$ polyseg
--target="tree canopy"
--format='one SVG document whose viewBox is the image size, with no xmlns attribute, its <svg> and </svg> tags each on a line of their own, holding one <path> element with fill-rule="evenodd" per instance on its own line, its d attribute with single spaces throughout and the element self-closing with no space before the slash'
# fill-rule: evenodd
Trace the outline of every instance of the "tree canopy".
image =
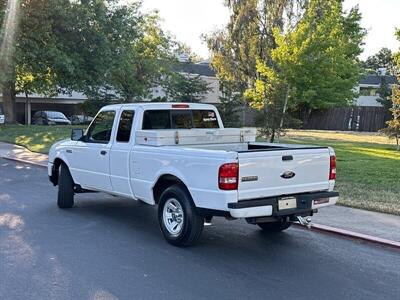
<svg viewBox="0 0 400 300">
<path fill-rule="evenodd" d="M 199 102 L 204 99 L 206 93 L 210 91 L 211 89 L 209 85 L 206 81 L 202 79 L 200 75 L 177 73 L 179 72 L 175 72 L 169 74 L 167 79 L 165 81 L 164 86 L 166 93 L 166 97 L 169 101 L 178 102 Z"/>
<path fill-rule="evenodd" d="M 392 114 L 392 119 L 386 122 L 387 126 L 386 128 L 382 130 L 389 138 L 395 138 L 397 145 L 397 150 L 400 151 L 400 89 L 399 85 L 394 85 L 393 88 L 391 98 L 391 106 L 390 110 Z M 394 55 L 394 61 L 400 70 L 400 51 Z M 400 41 L 400 28 L 396 32 L 397 39 Z"/>
<path fill-rule="evenodd" d="M 176 60 L 175 51 L 178 45 L 170 36 L 161 29 L 158 15 L 154 12 L 145 14 L 140 11 L 140 1 L 122 5 L 118 0 L 83 0 L 79 1 L 59 0 L 42 0 L 32 1 L 28 0 L 12 1 L 0 0 L 0 20 L 3 24 L 0 34 L 1 42 L 0 65 L 3 72 L 0 76 L 6 122 L 15 122 L 15 95 L 21 92 L 28 94 L 37 93 L 51 96 L 60 92 L 81 91 L 92 99 L 105 98 L 117 98 L 122 101 L 140 101 L 149 95 L 152 87 L 162 82 L 172 70 Z"/>
<path fill-rule="evenodd" d="M 361 52 L 362 40 L 366 32 L 360 26 L 361 15 L 356 7 L 347 12 L 343 12 L 342 1 L 332 0 L 325 1 L 319 0 L 302 1 L 298 0 L 250 0 L 248 1 L 225 1 L 231 12 L 231 17 L 227 27 L 208 36 L 208 45 L 212 52 L 212 64 L 219 78 L 226 82 L 230 82 L 236 92 L 244 96 L 252 107 L 263 111 L 266 131 L 273 138 L 275 131 L 281 129 L 287 109 L 302 111 L 307 116 L 312 109 L 323 108 L 347 104 L 355 97 L 353 89 L 362 73 L 357 57 Z"/>
<path fill-rule="evenodd" d="M 390 49 L 389 48 L 383 47 L 379 52 L 373 55 L 368 57 L 363 63 L 362 61 L 362 65 L 366 73 L 376 73 L 378 69 L 382 68 L 386 69 L 388 74 L 392 75 L 396 75 L 397 73 L 397 67 L 394 59 L 394 55 Z"/>
</svg>

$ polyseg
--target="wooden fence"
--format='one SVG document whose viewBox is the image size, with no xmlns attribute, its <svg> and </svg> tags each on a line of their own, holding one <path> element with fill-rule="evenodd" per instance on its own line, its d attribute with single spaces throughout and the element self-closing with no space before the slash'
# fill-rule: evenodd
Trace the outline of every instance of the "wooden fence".
<svg viewBox="0 0 400 300">
<path fill-rule="evenodd" d="M 385 122 L 391 117 L 384 107 L 343 107 L 341 108 L 333 108 L 325 110 L 317 110 L 312 112 L 308 122 L 302 125 L 304 129 L 330 130 L 357 131 L 375 132 L 385 127 Z"/>
</svg>

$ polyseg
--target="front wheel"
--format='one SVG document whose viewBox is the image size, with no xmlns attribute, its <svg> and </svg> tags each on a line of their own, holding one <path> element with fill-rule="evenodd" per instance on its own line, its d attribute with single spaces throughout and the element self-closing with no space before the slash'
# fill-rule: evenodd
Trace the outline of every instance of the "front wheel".
<svg viewBox="0 0 400 300">
<path fill-rule="evenodd" d="M 286 221 L 282 221 L 284 222 L 274 222 L 258 223 L 257 225 L 263 230 L 267 232 L 278 232 L 283 231 L 287 229 L 291 226 L 291 223 Z"/>
<path fill-rule="evenodd" d="M 59 176 L 58 183 L 58 194 L 57 203 L 58 207 L 64 209 L 73 207 L 74 203 L 74 182 L 69 170 L 67 166 L 63 163 L 60 166 Z"/>
<path fill-rule="evenodd" d="M 175 246 L 188 246 L 192 245 L 200 238 L 204 225 L 204 218 L 198 214 L 190 195 L 185 188 L 179 185 L 173 185 L 165 190 L 161 195 L 158 210 L 158 217 L 161 230 L 167 242 Z"/>
</svg>

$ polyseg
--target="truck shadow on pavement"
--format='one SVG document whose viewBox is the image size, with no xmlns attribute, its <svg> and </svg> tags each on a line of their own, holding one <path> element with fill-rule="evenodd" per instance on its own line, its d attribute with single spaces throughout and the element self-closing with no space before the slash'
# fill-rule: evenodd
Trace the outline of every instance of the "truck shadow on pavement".
<svg viewBox="0 0 400 300">
<path fill-rule="evenodd" d="M 118 231 L 119 234 L 127 234 L 125 238 L 131 238 L 135 239 L 143 238 L 147 241 L 153 240 L 158 244 L 161 242 L 170 247 L 164 240 L 159 227 L 157 216 L 157 206 L 151 206 L 139 201 L 111 196 L 100 193 L 91 195 L 79 195 L 76 199 L 75 205 L 72 209 L 66 210 L 60 210 L 60 214 L 65 214 L 69 216 L 73 216 L 77 222 L 84 222 L 83 229 L 88 230 L 101 227 L 99 228 L 107 227 L 107 231 Z M 282 247 L 290 245 L 294 240 L 290 233 L 293 229 L 279 233 L 268 233 L 261 230 L 256 226 L 248 224 L 243 220 L 237 220 L 229 221 L 222 217 L 214 217 L 212 221 L 212 225 L 205 226 L 200 240 L 195 246 L 186 248 L 185 249 L 205 248 L 210 247 L 224 248 L 229 247 L 236 243 L 238 239 L 245 243 L 259 243 L 263 247 L 278 244 Z"/>
</svg>

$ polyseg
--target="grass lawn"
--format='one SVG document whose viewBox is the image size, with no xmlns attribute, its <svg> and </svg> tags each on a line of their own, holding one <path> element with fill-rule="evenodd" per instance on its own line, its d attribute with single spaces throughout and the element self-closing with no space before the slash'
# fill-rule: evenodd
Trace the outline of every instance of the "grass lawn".
<svg viewBox="0 0 400 300">
<path fill-rule="evenodd" d="M 342 205 L 400 215 L 400 152 L 395 151 L 394 142 L 390 142 L 386 137 L 372 133 L 349 133 L 329 131 L 320 131 L 290 130 L 280 142 L 301 143 L 334 147 L 337 157 L 337 189 L 341 194 L 339 202 Z M 36 152 L 47 153 L 50 147 L 54 142 L 69 137 L 72 126 L 36 126 L 9 125 L 0 127 L 0 141 L 18 144 Z"/>
<path fill-rule="evenodd" d="M 70 137 L 72 128 L 78 126 L 49 126 L 33 125 L 29 126 L 17 125 L 2 125 L 0 128 L 0 142 L 5 142 L 17 144 L 25 147 L 32 151 L 37 152 L 43 153 L 47 154 L 51 145 L 57 141 Z"/>
<path fill-rule="evenodd" d="M 293 130 L 288 132 L 281 142 L 314 144 L 333 147 L 337 156 L 337 183 L 336 187 L 340 194 L 339 204 L 358 208 L 400 215 L 400 152 L 395 151 L 395 145 L 385 137 L 378 134 L 353 133 L 349 133 L 329 131 L 295 131 Z"/>
</svg>

